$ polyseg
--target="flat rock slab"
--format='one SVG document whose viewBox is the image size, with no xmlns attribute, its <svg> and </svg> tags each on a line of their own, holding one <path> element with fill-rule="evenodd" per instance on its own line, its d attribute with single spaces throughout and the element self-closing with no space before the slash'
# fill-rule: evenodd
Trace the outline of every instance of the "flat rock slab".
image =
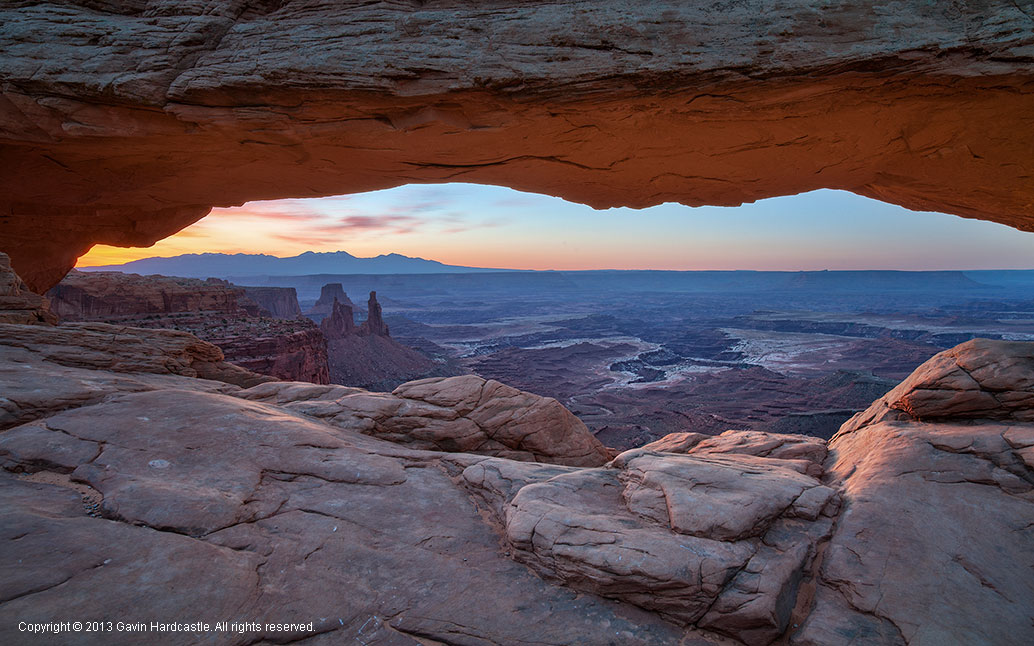
<svg viewBox="0 0 1034 646">
<path fill-rule="evenodd" d="M 0 455 L 8 469 L 71 474 L 72 481 L 93 488 L 104 498 L 96 513 L 83 504 L 79 491 L 0 472 L 4 538 L 0 544 L 0 643 L 22 643 L 27 635 L 17 632 L 17 621 L 49 621 L 68 616 L 125 621 L 210 621 L 315 622 L 311 634 L 325 634 L 329 644 L 357 640 L 369 644 L 681 644 L 688 633 L 636 606 L 586 595 L 544 581 L 501 551 L 498 536 L 463 487 L 457 486 L 449 474 L 485 458 L 414 450 L 330 426 L 299 413 L 219 392 L 226 384 L 158 375 L 141 375 L 169 382 L 148 381 L 140 392 L 107 393 L 69 408 L 40 412 L 37 418 L 0 434 Z M 309 635 L 259 632 L 221 637 L 161 634 L 160 643 L 249 643 L 303 638 Z M 142 643 L 140 634 L 42 636 L 32 643 Z M 87 379 L 116 374 L 57 366 L 81 389 Z M 0 377 L 18 383 L 18 372 L 0 372 Z M 29 354 L 38 369 L 53 365 Z"/>
</svg>

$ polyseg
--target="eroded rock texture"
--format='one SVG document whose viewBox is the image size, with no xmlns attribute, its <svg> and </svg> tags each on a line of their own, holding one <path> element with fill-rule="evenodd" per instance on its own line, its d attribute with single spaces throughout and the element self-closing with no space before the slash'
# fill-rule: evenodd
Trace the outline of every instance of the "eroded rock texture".
<svg viewBox="0 0 1034 646">
<path fill-rule="evenodd" d="M 219 347 L 227 361 L 251 371 L 277 378 L 326 384 L 330 380 L 326 339 L 310 320 L 299 317 L 273 317 L 269 310 L 252 299 L 246 289 L 216 278 L 204 280 L 156 275 L 145 276 L 115 272 L 83 272 L 73 271 L 48 292 L 53 310 L 65 321 L 96 321 L 127 326 L 185 331 Z M 268 304 L 281 311 L 299 310 L 293 289 L 258 288 Z"/>
<path fill-rule="evenodd" d="M 555 400 L 525 392 L 472 375 L 445 378 L 431 378 L 403 384 L 389 394 L 339 386 L 312 387 L 286 382 L 271 383 L 242 392 L 240 396 L 251 400 L 269 402 L 315 418 L 336 427 L 366 434 L 421 449 L 482 454 L 514 459 L 580 466 L 599 466 L 612 456 L 577 418 Z"/>
<path fill-rule="evenodd" d="M 450 362 L 437 362 L 416 349 L 403 345 L 390 337 L 388 326 L 383 322 L 381 305 L 377 301 L 375 292 L 370 292 L 367 308 L 367 320 L 358 325 L 355 324 L 352 302 L 344 292 L 340 283 L 323 285 L 320 299 L 306 315 L 320 322 L 320 330 L 326 338 L 330 382 L 379 391 L 391 390 L 405 382 L 432 377 L 453 376 L 462 371 Z"/>
<path fill-rule="evenodd" d="M 275 318 L 292 320 L 298 318 L 302 315 L 299 305 L 295 288 L 291 287 L 247 286 L 242 286 L 246 296 Z"/>
<path fill-rule="evenodd" d="M 844 425 L 830 442 L 829 477 L 841 481 L 846 503 L 818 573 L 814 607 L 796 642 L 816 646 L 849 634 L 865 644 L 999 644 L 1025 642 L 1034 638 L 1034 579 L 1030 575 L 1034 559 L 1034 344 L 975 339 L 933 357 L 890 393 Z"/>
<path fill-rule="evenodd" d="M 22 643 L 18 622 L 48 622 L 67 615 L 135 621 L 205 621 L 312 622 L 312 628 L 288 634 L 257 632 L 227 635 L 225 644 L 306 643 L 534 645 L 546 644 L 703 646 L 709 644 L 821 646 L 1031 643 L 1034 639 L 1034 438 L 1030 344 L 975 340 L 936 356 L 824 446 L 812 438 L 736 431 L 709 438 L 685 432 L 611 458 L 578 420 L 556 402 L 472 376 L 414 381 L 389 394 L 328 385 L 272 381 L 221 361 L 219 349 L 181 332 L 78 323 L 57 325 L 0 324 L 0 642 Z M 140 643 L 138 633 L 83 636 L 82 643 Z M 67 634 L 34 637 L 33 643 L 67 644 Z M 162 643 L 197 643 L 195 634 L 175 633 Z"/>
<path fill-rule="evenodd" d="M 114 320 L 152 315 L 157 316 L 185 312 L 207 312 L 229 316 L 256 316 L 263 312 L 257 304 L 245 296 L 244 290 L 223 280 L 212 278 L 205 280 L 154 275 L 146 276 L 116 272 L 82 272 L 72 270 L 62 281 L 47 292 L 52 310 L 63 320 L 75 321 L 92 320 Z"/>
<path fill-rule="evenodd" d="M 773 460 L 749 457 L 708 458 L 670 455 L 633 450 L 620 455 L 609 468 L 571 471 L 506 491 L 496 484 L 508 468 L 487 460 L 467 468 L 464 478 L 486 496 L 504 494 L 493 506 L 499 507 L 507 541 L 518 559 L 548 578 L 560 580 L 574 588 L 633 603 L 683 625 L 697 624 L 757 644 L 767 644 L 786 631 L 804 571 L 814 556 L 816 543 L 828 534 L 832 521 L 820 515 L 836 511 L 836 491 Z"/>
<path fill-rule="evenodd" d="M 344 291 L 343 287 L 341 283 L 329 283 L 322 286 L 320 296 L 315 303 L 304 315 L 321 324 L 323 319 L 331 315 L 333 311 L 335 302 L 339 302 L 341 306 L 350 310 L 354 310 L 355 306 Z"/>
<path fill-rule="evenodd" d="M 143 375 L 174 375 L 184 377 L 201 377 L 210 389 L 218 382 L 248 387 L 272 380 L 225 362 L 220 349 L 187 333 L 170 330 L 149 330 L 97 323 L 71 323 L 58 326 L 0 324 L 0 371 L 3 375 L 4 387 L 0 394 L 0 429 L 53 411 L 99 401 L 113 394 L 138 390 L 137 383 L 150 383 L 154 379 Z M 46 371 L 36 370 L 41 361 L 49 367 Z"/>
<path fill-rule="evenodd" d="M 46 299 L 31 291 L 12 268 L 8 255 L 0 252 L 0 323 L 33 324 L 56 324 L 57 318 L 52 312 Z"/>
<path fill-rule="evenodd" d="M 942 3 L 919 0 L 837 3 L 797 0 L 701 3 L 562 0 L 547 2 L 359 3 L 324 0 L 85 2 L 7 3 L 0 11 L 0 165 L 0 249 L 8 252 L 30 286 L 40 291 L 54 284 L 93 243 L 144 246 L 204 217 L 209 208 L 262 199 L 342 194 L 414 182 L 461 181 L 508 185 L 603 207 L 677 202 L 726 205 L 825 187 L 844 189 L 907 206 L 988 219 L 1031 230 L 1034 88 L 1034 7 L 1026 0 Z"/>
</svg>

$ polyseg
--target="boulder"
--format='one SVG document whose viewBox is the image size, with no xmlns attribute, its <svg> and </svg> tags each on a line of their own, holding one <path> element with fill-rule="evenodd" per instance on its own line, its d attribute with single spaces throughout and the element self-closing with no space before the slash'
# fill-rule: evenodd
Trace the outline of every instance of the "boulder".
<svg viewBox="0 0 1034 646">
<path fill-rule="evenodd" d="M 486 460 L 465 468 L 463 478 L 468 487 L 492 509 L 516 558 L 545 577 L 594 594 L 624 600 L 684 625 L 697 624 L 753 644 L 767 644 L 786 632 L 804 573 L 816 552 L 818 542 L 829 535 L 836 506 L 836 491 L 771 459 L 742 456 L 707 458 L 656 453 L 639 449 L 622 453 L 607 468 L 558 470 L 538 467 L 511 467 L 505 460 Z"/>
<path fill-rule="evenodd" d="M 271 383 L 243 391 L 239 396 L 257 401 L 274 402 L 283 407 L 324 421 L 336 427 L 370 435 L 420 449 L 481 454 L 531 461 L 580 466 L 599 466 L 611 458 L 609 451 L 593 437 L 584 424 L 554 399 L 542 397 L 472 375 L 444 378 L 431 378 L 402 384 L 390 394 L 343 387 L 302 389 L 288 383 Z"/>
<path fill-rule="evenodd" d="M 818 571 L 814 608 L 791 643 L 809 646 L 833 643 L 848 636 L 858 641 L 885 644 L 988 644 L 1021 643 L 1034 639 L 1034 579 L 1029 574 L 1034 565 L 1034 493 L 1032 399 L 1034 388 L 1031 370 L 1034 344 L 976 339 L 934 356 L 872 407 L 844 425 L 831 442 L 827 468 L 830 478 L 842 483 L 843 509 Z"/>
<path fill-rule="evenodd" d="M 865 410 L 857 414 L 842 427 L 839 434 L 845 434 L 868 425 L 884 421 L 928 421 L 966 419 L 988 419 L 1029 423 L 1034 421 L 1034 344 L 974 339 L 936 355 L 921 366 L 900 384 Z"/>
</svg>

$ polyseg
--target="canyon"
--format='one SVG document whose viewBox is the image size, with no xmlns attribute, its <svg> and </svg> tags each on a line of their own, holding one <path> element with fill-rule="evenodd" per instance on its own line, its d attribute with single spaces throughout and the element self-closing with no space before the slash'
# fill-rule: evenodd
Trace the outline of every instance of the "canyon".
<svg viewBox="0 0 1034 646">
<path fill-rule="evenodd" d="M 325 281 L 334 281 L 336 293 L 391 293 L 383 315 L 397 340 L 447 365 L 557 400 L 572 411 L 608 446 L 628 450 L 687 429 L 714 434 L 730 429 L 806 434 L 828 439 L 854 414 L 864 409 L 936 353 L 973 338 L 1034 341 L 1034 272 L 836 272 L 490 272 L 425 275 L 250 276 L 242 279 L 296 289 L 302 302 L 333 301 L 323 290 Z"/>
<path fill-rule="evenodd" d="M 366 320 L 356 326 L 351 302 L 338 282 L 322 286 L 320 298 L 303 315 L 294 287 L 239 286 L 218 278 L 201 279 L 115 272 L 72 272 L 47 293 L 51 310 L 63 321 L 89 321 L 157 329 L 173 329 L 188 332 L 218 347 L 229 362 L 257 373 L 287 380 L 362 387 L 377 390 L 391 390 L 405 381 L 434 376 L 452 376 L 466 372 L 449 361 L 437 361 L 392 339 L 373 291 L 367 304 Z"/>
<path fill-rule="evenodd" d="M 338 386 L 275 380 L 226 363 L 219 349 L 186 333 L 98 323 L 53 322 L 43 317 L 31 322 L 0 323 L 0 487 L 5 577 L 0 588 L 0 633 L 5 644 L 25 641 L 17 622 L 47 622 L 63 613 L 123 621 L 218 621 L 243 615 L 299 625 L 286 634 L 264 626 L 217 638 L 229 644 L 307 640 L 314 643 L 421 644 L 839 644 L 1012 643 L 1032 640 L 1034 534 L 1034 344 L 976 339 L 936 355 L 849 422 L 830 440 L 747 430 L 711 435 L 683 432 L 623 453 L 607 449 L 560 403 L 471 375 L 411 382 L 388 394 Z M 19 279 L 5 269 L 3 302 L 25 312 Z M 140 643 L 137 634 L 113 632 L 103 643 Z M 170 633 L 162 643 L 196 643 L 199 634 Z M 67 643 L 66 635 L 42 634 L 33 643 Z"/>
<path fill-rule="evenodd" d="M 191 333 L 219 347 L 227 361 L 258 373 L 284 379 L 326 384 L 330 378 L 327 360 L 327 342 L 314 323 L 301 317 L 294 290 L 289 288 L 242 288 L 219 279 L 197 279 L 104 272 L 86 273 L 73 271 L 47 293 L 52 309 L 57 316 L 66 321 L 92 321 L 136 327 L 179 330 Z M 265 305 L 277 311 L 276 317 Z"/>
</svg>

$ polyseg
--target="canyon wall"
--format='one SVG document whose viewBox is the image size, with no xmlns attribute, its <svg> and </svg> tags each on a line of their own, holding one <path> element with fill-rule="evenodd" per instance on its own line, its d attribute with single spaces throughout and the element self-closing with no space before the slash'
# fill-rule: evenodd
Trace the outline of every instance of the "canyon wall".
<svg viewBox="0 0 1034 646">
<path fill-rule="evenodd" d="M 258 305 L 246 297 L 243 290 L 221 279 L 205 280 L 152 275 L 146 276 L 116 272 L 84 272 L 72 271 L 62 281 L 47 292 L 52 311 L 64 320 L 114 320 L 152 315 L 162 315 L 185 312 L 209 312 L 230 315 L 258 316 L 263 313 Z"/>
<path fill-rule="evenodd" d="M 295 288 L 291 287 L 241 286 L 246 296 L 268 312 L 271 317 L 283 319 L 296 319 L 303 315 L 299 306 Z"/>
<path fill-rule="evenodd" d="M 227 361 L 257 373 L 278 378 L 325 384 L 329 379 L 326 341 L 316 325 L 304 318 L 272 318 L 268 310 L 249 298 L 245 289 L 219 279 L 204 280 L 153 275 L 145 276 L 115 272 L 79 272 L 73 271 L 47 293 L 54 312 L 64 321 L 93 321 L 156 329 L 173 329 L 191 333 L 220 348 Z M 276 291 L 270 304 L 277 308 L 289 311 L 291 289 L 269 288 Z M 295 298 L 293 309 L 299 309 Z"/>
<path fill-rule="evenodd" d="M 216 206 L 237 205 L 250 200 L 343 194 L 416 182 L 473 181 L 550 194 L 599 207 L 666 203 L 729 205 L 820 188 L 843 189 L 916 209 L 935 210 L 1032 229 L 1034 154 L 1034 11 L 1029 2 L 940 3 L 917 0 L 839 3 L 800 0 L 633 4 L 584 0 L 377 4 L 323 0 L 189 2 L 155 1 L 126 4 L 77 1 L 9 4 L 0 9 L 0 225 L 0 244 L 33 290 L 50 288 L 92 244 L 147 245 L 188 225 Z"/>
<path fill-rule="evenodd" d="M 324 318 L 331 315 L 335 307 L 335 303 L 339 303 L 351 312 L 356 308 L 345 292 L 341 283 L 329 283 L 322 286 L 320 296 L 311 308 L 306 311 L 304 315 L 320 324 Z"/>
</svg>

